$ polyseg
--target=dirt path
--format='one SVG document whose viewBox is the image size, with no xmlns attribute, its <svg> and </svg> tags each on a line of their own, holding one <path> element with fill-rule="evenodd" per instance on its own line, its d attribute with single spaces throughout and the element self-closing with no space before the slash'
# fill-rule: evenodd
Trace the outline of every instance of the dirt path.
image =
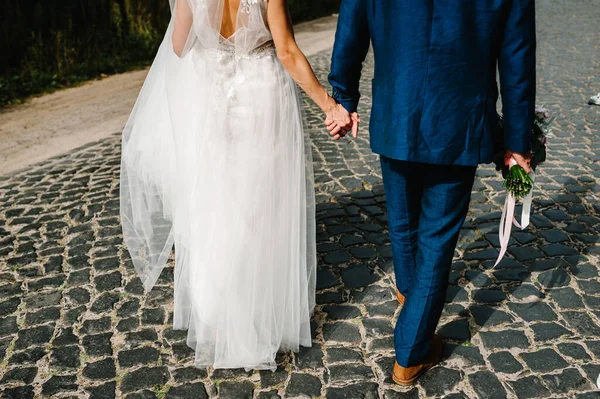
<svg viewBox="0 0 600 399">
<path fill-rule="evenodd" d="M 91 81 L 77 87 L 62 90 L 35 98 L 24 104 L 7 107 L 0 111 L 0 176 L 10 175 L 29 166 L 69 151 L 90 142 L 97 141 L 121 130 L 126 122 L 147 73 L 147 69 L 112 76 L 99 80 Z M 337 19 L 333 16 L 295 26 L 296 37 L 300 46 L 308 56 L 332 47 Z"/>
</svg>

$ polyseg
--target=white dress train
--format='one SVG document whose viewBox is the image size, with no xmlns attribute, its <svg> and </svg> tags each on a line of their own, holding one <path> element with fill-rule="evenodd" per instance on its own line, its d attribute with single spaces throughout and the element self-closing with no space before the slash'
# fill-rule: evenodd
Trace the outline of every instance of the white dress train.
<svg viewBox="0 0 600 399">
<path fill-rule="evenodd" d="M 193 16 L 193 23 L 183 57 L 174 54 L 171 38 L 174 24 L 173 17 L 123 133 L 121 175 L 121 218 L 125 243 L 146 291 L 151 291 L 175 246 L 173 329 L 188 329 L 187 344 L 195 350 L 195 367 L 276 369 L 275 357 L 278 350 L 294 350 L 311 345 L 310 319 L 315 303 L 316 265 L 313 172 L 309 139 L 303 129 L 298 89 L 277 58 L 265 20 L 267 3 L 263 0 L 242 0 L 238 13 L 236 34 L 227 40 L 219 33 L 223 7 L 222 0 L 180 0 Z"/>
</svg>

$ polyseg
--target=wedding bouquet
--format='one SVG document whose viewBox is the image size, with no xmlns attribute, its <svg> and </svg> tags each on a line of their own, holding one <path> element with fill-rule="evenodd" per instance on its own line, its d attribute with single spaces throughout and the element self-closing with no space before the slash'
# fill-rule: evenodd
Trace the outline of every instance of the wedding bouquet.
<svg viewBox="0 0 600 399">
<path fill-rule="evenodd" d="M 521 199 L 530 193 L 533 186 L 533 181 L 530 175 L 526 173 L 524 169 L 517 165 L 506 165 L 504 157 L 504 127 L 502 115 L 498 115 L 498 120 L 495 138 L 496 149 L 494 157 L 494 162 L 496 165 L 496 169 L 502 172 L 505 179 L 504 186 L 516 199 Z M 548 109 L 536 105 L 534 121 L 531 139 L 531 150 L 532 152 L 531 165 L 532 170 L 535 171 L 538 165 L 544 162 L 546 158 L 546 144 L 550 125 L 554 122 L 555 118 L 551 118 Z"/>
<path fill-rule="evenodd" d="M 539 164 L 543 163 L 546 158 L 546 145 L 549 128 L 555 118 L 551 118 L 548 109 L 536 105 L 534 122 L 531 137 L 531 174 L 529 174 L 511 158 L 507 164 L 505 160 L 504 135 L 504 126 L 502 116 L 499 115 L 495 140 L 495 149 L 494 161 L 497 170 L 502 171 L 504 179 L 504 187 L 507 192 L 506 200 L 499 227 L 500 253 L 495 266 L 502 260 L 507 248 L 512 224 L 521 229 L 526 228 L 529 223 L 533 184 L 534 184 L 533 173 Z M 514 217 L 515 201 L 523 199 L 523 210 L 520 224 Z"/>
</svg>

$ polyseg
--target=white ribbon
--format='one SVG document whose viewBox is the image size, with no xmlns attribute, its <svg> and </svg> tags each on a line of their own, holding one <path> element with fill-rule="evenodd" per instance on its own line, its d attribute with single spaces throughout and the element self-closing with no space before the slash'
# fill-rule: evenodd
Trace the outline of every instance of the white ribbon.
<svg viewBox="0 0 600 399">
<path fill-rule="evenodd" d="M 499 230 L 500 252 L 496 262 L 492 268 L 495 268 L 503 258 L 506 252 L 510 238 L 511 231 L 513 223 L 518 228 L 522 230 L 529 226 L 530 220 L 533 188 L 523 199 L 523 205 L 521 215 L 521 224 L 516 220 L 514 216 L 516 201 L 515 197 L 511 193 L 507 191 L 504 207 L 500 221 Z M 517 164 L 515 160 L 511 157 L 509 167 L 510 168 Z M 531 171 L 530 176 L 533 181 L 535 181 L 535 175 L 533 171 Z"/>
</svg>

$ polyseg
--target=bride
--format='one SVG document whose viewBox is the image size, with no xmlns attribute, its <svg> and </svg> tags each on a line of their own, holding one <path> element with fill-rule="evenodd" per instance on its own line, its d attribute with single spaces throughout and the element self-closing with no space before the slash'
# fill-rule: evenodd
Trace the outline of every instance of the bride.
<svg viewBox="0 0 600 399">
<path fill-rule="evenodd" d="M 316 78 L 309 64 L 295 42 L 286 0 L 171 0 L 172 19 L 123 133 L 120 186 L 121 216 L 124 240 L 145 290 L 150 292 L 175 247 L 173 329 L 188 329 L 186 343 L 195 351 L 195 367 L 263 369 L 276 370 L 275 357 L 278 350 L 294 350 L 311 345 L 310 319 L 315 303 L 316 263 L 314 197 L 311 151 L 308 135 L 303 131 L 301 106 L 296 82 L 326 114 L 336 140 L 359 122 L 332 99 Z"/>
</svg>

